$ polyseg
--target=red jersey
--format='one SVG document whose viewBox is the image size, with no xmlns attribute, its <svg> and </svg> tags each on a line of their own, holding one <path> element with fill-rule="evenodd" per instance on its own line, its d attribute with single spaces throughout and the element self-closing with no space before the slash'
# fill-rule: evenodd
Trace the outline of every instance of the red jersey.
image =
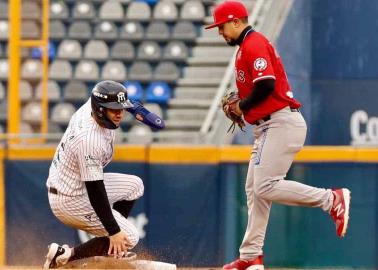
<svg viewBox="0 0 378 270">
<path fill-rule="evenodd" d="M 279 56 L 272 44 L 261 33 L 253 32 L 245 36 L 236 55 L 235 64 L 235 73 L 236 83 L 240 98 L 246 98 L 254 88 L 254 84 L 260 80 L 271 79 L 275 79 L 275 87 L 273 92 L 263 101 L 244 114 L 244 118 L 248 123 L 252 124 L 256 121 L 265 117 L 276 111 L 288 106 L 292 108 L 298 108 L 302 105 L 293 98 L 293 94 L 290 87 L 283 65 Z"/>
</svg>

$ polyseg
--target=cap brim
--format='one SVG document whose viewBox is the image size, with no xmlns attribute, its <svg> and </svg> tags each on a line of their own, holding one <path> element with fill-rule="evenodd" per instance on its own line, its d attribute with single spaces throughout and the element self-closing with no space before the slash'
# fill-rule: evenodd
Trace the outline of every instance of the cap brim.
<svg viewBox="0 0 378 270">
<path fill-rule="evenodd" d="M 205 29 L 209 29 L 220 26 L 221 25 L 229 21 L 230 20 L 225 20 L 227 21 L 224 21 L 216 23 L 211 24 L 207 26 L 205 26 Z"/>
<path fill-rule="evenodd" d="M 101 107 L 102 106 L 106 108 L 113 109 L 125 109 L 132 108 L 134 106 L 131 101 L 127 99 L 126 101 L 121 103 L 115 102 L 101 103 Z"/>
</svg>

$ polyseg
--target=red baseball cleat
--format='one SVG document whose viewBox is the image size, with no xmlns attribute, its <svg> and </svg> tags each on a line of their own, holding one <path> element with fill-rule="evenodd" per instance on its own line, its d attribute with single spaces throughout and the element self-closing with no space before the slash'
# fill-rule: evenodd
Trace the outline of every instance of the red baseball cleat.
<svg viewBox="0 0 378 270">
<path fill-rule="evenodd" d="M 230 263 L 223 266 L 223 269 L 234 270 L 264 270 L 263 260 L 263 256 L 262 255 L 253 260 L 246 260 L 238 259 Z"/>
<path fill-rule="evenodd" d="M 336 189 L 331 192 L 333 192 L 334 200 L 333 205 L 329 213 L 331 217 L 335 223 L 336 227 L 336 232 L 339 237 L 344 237 L 346 233 L 348 225 L 351 195 L 351 191 L 345 188 L 341 188 L 343 189 Z"/>
</svg>

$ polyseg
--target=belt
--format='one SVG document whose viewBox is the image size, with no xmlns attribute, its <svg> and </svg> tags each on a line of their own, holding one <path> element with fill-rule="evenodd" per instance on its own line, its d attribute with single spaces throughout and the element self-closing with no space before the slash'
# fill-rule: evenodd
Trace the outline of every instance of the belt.
<svg viewBox="0 0 378 270">
<path fill-rule="evenodd" d="M 48 189 L 48 193 L 49 192 L 53 194 L 57 195 L 58 193 L 57 189 L 53 187 L 49 187 Z"/>
<path fill-rule="evenodd" d="M 259 126 L 260 125 L 267 121 L 269 121 L 271 119 L 271 115 L 267 115 L 269 116 L 265 116 L 265 117 L 258 120 L 253 123 L 253 125 Z M 293 112 L 299 112 L 299 109 L 297 108 L 290 108 L 290 111 Z"/>
</svg>

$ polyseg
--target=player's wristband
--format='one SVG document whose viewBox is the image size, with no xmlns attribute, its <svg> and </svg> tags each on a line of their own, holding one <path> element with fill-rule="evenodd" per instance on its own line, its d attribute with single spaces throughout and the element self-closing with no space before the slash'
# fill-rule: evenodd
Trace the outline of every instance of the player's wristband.
<svg viewBox="0 0 378 270">
<path fill-rule="evenodd" d="M 163 129 L 165 126 L 164 120 L 156 114 L 149 111 L 139 102 L 137 101 L 132 101 L 132 102 L 134 106 L 131 108 L 125 109 L 129 112 L 139 121 L 155 129 Z"/>
</svg>

